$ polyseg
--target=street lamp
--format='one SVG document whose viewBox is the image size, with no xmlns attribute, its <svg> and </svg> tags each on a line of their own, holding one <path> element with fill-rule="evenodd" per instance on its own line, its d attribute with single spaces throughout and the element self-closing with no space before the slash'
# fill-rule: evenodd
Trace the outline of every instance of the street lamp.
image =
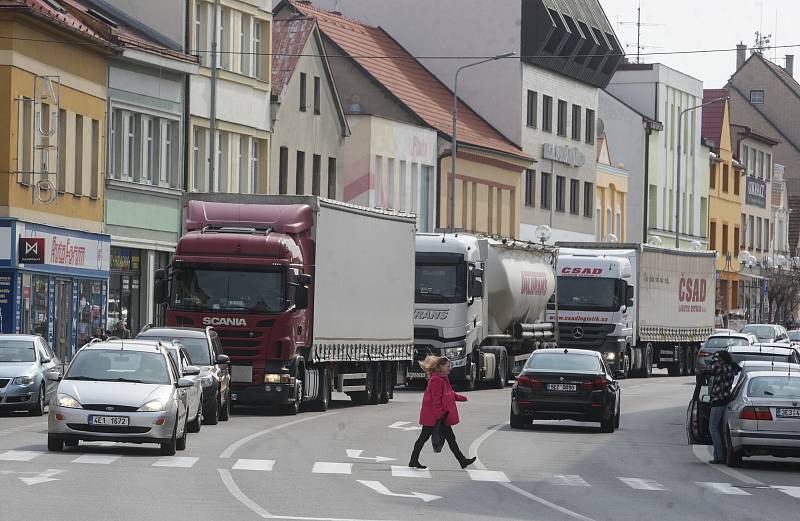
<svg viewBox="0 0 800 521">
<path fill-rule="evenodd" d="M 454 233 L 455 229 L 455 183 L 456 169 L 457 147 L 457 120 L 458 98 L 457 94 L 459 73 L 465 69 L 500 59 L 511 57 L 517 54 L 514 50 L 506 53 L 497 55 L 480 61 L 464 65 L 458 68 L 455 75 L 454 88 L 454 103 L 452 115 L 452 156 L 451 165 L 449 218 L 450 222 L 449 231 Z"/>
<path fill-rule="evenodd" d="M 682 146 L 681 129 L 683 116 L 688 112 L 712 104 L 729 99 L 728 95 L 723 97 L 717 98 L 686 109 L 680 112 L 678 120 L 677 174 L 676 185 L 676 202 L 675 225 L 675 248 L 680 249 L 680 207 L 681 193 L 680 188 L 682 153 Z"/>
</svg>

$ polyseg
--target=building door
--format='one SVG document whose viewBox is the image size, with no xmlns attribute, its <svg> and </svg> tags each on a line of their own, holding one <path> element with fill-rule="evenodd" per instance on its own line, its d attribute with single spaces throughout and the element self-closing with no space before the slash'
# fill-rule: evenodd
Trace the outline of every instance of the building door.
<svg viewBox="0 0 800 521">
<path fill-rule="evenodd" d="M 65 279 L 56 279 L 55 298 L 55 308 L 54 312 L 55 320 L 55 351 L 58 357 L 62 360 L 69 360 L 72 354 L 71 349 L 71 327 L 72 308 L 71 304 L 72 290 L 72 281 Z"/>
</svg>

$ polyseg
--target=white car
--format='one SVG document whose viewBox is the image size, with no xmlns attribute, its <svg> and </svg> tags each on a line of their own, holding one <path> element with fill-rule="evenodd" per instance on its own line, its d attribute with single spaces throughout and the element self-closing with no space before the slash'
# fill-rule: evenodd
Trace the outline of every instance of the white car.
<svg viewBox="0 0 800 521">
<path fill-rule="evenodd" d="M 61 451 L 65 446 L 75 446 L 81 441 L 106 441 L 132 443 L 159 443 L 162 455 L 174 455 L 176 451 L 185 449 L 189 418 L 188 407 L 188 390 L 195 385 L 194 381 L 180 376 L 179 370 L 168 354 L 166 346 L 159 342 L 135 340 L 115 340 L 87 345 L 78 352 L 58 386 L 56 395 L 50 404 L 48 422 L 48 451 Z"/>
</svg>

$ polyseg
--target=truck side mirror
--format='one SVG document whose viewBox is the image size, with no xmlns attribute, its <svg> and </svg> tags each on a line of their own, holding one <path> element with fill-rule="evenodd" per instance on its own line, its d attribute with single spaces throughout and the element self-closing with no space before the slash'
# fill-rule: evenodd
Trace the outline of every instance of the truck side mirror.
<svg viewBox="0 0 800 521">
<path fill-rule="evenodd" d="M 626 306 L 628 307 L 632 307 L 634 303 L 633 301 L 634 297 L 634 287 L 630 285 L 626 285 Z"/>
<path fill-rule="evenodd" d="M 484 275 L 484 270 L 481 268 L 473 268 L 472 273 L 475 278 L 479 278 L 482 279 Z"/>
<path fill-rule="evenodd" d="M 156 278 L 154 285 L 154 299 L 157 304 L 165 304 L 167 301 L 166 280 Z"/>
<path fill-rule="evenodd" d="M 295 308 L 299 310 L 300 309 L 307 309 L 309 302 L 309 291 L 308 287 L 304 286 L 297 286 L 295 294 Z"/>
<path fill-rule="evenodd" d="M 471 295 L 472 298 L 483 298 L 483 281 L 476 278 L 472 280 Z"/>
</svg>

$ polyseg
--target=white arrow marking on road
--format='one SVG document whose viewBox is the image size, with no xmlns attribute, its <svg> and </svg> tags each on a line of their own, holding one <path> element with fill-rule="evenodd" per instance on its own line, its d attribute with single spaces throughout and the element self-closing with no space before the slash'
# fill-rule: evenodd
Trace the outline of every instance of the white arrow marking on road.
<svg viewBox="0 0 800 521">
<path fill-rule="evenodd" d="M 433 501 L 442 498 L 439 496 L 415 492 L 411 492 L 407 494 L 395 493 L 392 492 L 381 483 L 378 481 L 372 481 L 358 480 L 358 482 L 383 495 L 395 497 L 415 498 L 420 499 L 425 502 Z"/>
<path fill-rule="evenodd" d="M 52 469 L 48 469 L 48 470 L 41 472 L 37 475 L 32 477 L 24 477 L 18 478 L 22 481 L 28 486 L 52 481 L 56 481 L 59 479 L 51 477 L 64 472 L 64 470 Z"/>
<path fill-rule="evenodd" d="M 346 449 L 347 456 L 350 458 L 357 459 L 374 461 L 377 463 L 392 461 L 396 460 L 393 458 L 379 456 L 373 457 L 365 457 L 360 455 L 365 451 L 362 450 Z"/>
<path fill-rule="evenodd" d="M 411 422 L 403 421 L 398 421 L 388 426 L 388 428 L 397 429 L 406 431 L 421 430 L 421 427 L 419 426 L 412 425 Z M 409 427 L 406 426 L 411 424 Z"/>
</svg>

